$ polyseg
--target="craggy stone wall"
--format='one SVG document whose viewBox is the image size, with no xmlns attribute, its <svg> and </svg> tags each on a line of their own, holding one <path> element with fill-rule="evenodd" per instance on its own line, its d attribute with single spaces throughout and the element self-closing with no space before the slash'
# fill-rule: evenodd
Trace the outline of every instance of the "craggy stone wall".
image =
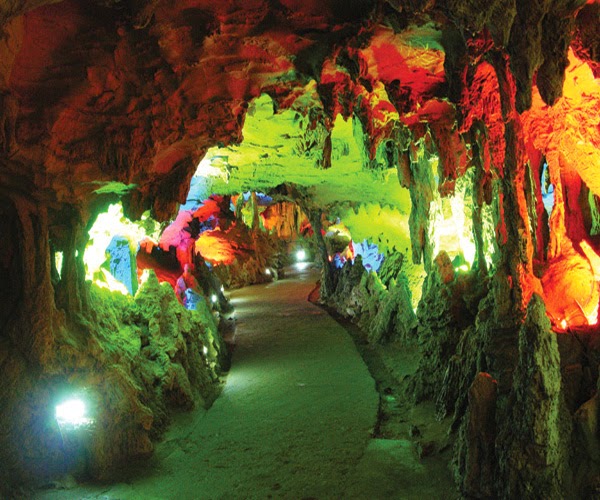
<svg viewBox="0 0 600 500">
<path fill-rule="evenodd" d="M 170 285 L 160 284 L 153 273 L 133 298 L 92 286 L 89 294 L 90 310 L 83 316 L 55 328 L 44 359 L 39 361 L 28 359 L 6 338 L 2 338 L 4 353 L 1 366 L 5 375 L 1 395 L 3 403 L 0 418 L 11 432 L 3 436 L 2 458 L 2 492 L 8 495 L 11 487 L 23 481 L 41 482 L 70 472 L 84 478 L 104 479 L 113 475 L 124 461 L 130 458 L 147 456 L 153 451 L 153 442 L 164 430 L 174 409 L 210 405 L 219 391 L 218 375 L 227 355 L 209 306 L 203 300 L 196 311 L 185 310 L 177 300 Z M 82 395 L 86 401 L 93 424 L 79 429 L 60 429 L 54 415 L 55 405 L 70 394 Z"/>
<path fill-rule="evenodd" d="M 464 494 L 543 497 L 591 494 L 598 483 L 597 372 L 597 333 L 585 331 L 578 344 L 569 344 L 570 334 L 552 339 L 539 297 L 545 298 L 554 329 L 588 326 L 592 315 L 581 291 L 542 277 L 575 251 L 586 263 L 584 274 L 595 284 L 594 241 L 588 254 L 582 241 L 591 234 L 592 205 L 580 193 L 600 194 L 593 167 L 598 157 L 597 96 L 587 89 L 578 93 L 564 68 L 572 63 L 580 83 L 598 73 L 598 3 L 566 0 L 544 0 L 539 2 L 455 0 L 449 2 L 392 0 L 320 1 L 91 1 L 4 1 L 0 7 L 0 211 L 9 241 L 2 242 L 1 276 L 8 311 L 0 314 L 0 379 L 0 419 L 12 477 L 51 474 L 60 441 L 45 419 L 53 381 L 79 377 L 109 396 L 109 388 L 92 373 L 104 373 L 119 391 L 108 408 L 117 415 L 132 414 L 111 429 L 106 415 L 99 421 L 107 440 L 92 442 L 89 469 L 103 475 L 114 448 L 120 457 L 150 451 L 150 433 L 167 400 L 186 405 L 213 375 L 212 366 L 197 374 L 190 368 L 203 360 L 194 349 L 212 327 L 175 308 L 165 290 L 153 289 L 164 308 L 143 314 L 132 304 L 97 310 L 98 298 L 85 283 L 82 258 L 90 222 L 99 211 L 121 196 L 127 213 L 134 218 L 150 207 L 157 218 L 165 221 L 185 199 L 193 171 L 208 146 L 239 142 L 249 100 L 267 91 L 281 109 L 301 102 L 308 81 L 315 80 L 321 113 L 308 113 L 313 129 L 329 131 L 336 116 L 354 116 L 364 132 L 364 168 L 377 168 L 383 147 L 386 167 L 396 162 L 402 184 L 410 188 L 414 213 L 410 222 L 413 245 L 429 272 L 416 328 L 424 359 L 414 394 L 439 399 L 440 411 L 455 414 L 460 427 L 456 474 Z M 456 180 L 470 167 L 476 167 L 473 216 L 478 262 L 467 281 L 446 272 L 447 262 L 432 253 L 426 205 L 434 184 L 418 170 L 418 149 L 440 156 L 436 188 L 442 197 L 453 192 Z M 325 273 L 322 291 L 352 300 L 373 330 L 373 340 L 388 338 L 397 328 L 407 297 L 401 281 L 384 293 L 375 278 L 348 270 L 348 288 Z M 557 208 L 545 216 L 539 179 L 544 160 L 548 160 Z M 483 211 L 492 214 L 496 252 L 491 270 L 484 263 Z M 485 470 L 494 471 L 493 490 L 482 489 L 475 478 L 473 456 L 485 456 Z M 52 279 L 51 251 L 65 252 L 62 280 Z M 161 366 L 160 394 L 150 396 L 144 378 L 156 369 Z M 165 333 L 170 343 L 159 348 L 157 361 L 147 360 L 143 352 Z M 551 304 L 564 300 L 572 306 L 569 318 L 552 317 Z M 329 167 L 330 140 L 325 136 L 319 169 Z M 163 315 L 181 323 L 179 332 L 163 330 Z M 105 341 L 101 336 L 128 324 L 125 336 Z M 527 435 L 550 440 L 533 453 Z M 520 441 L 506 438 L 506 425 L 521 429 Z M 526 411 L 513 415 L 512 403 L 526 405 Z M 566 450 L 569 440 L 556 441 L 567 433 L 577 445 Z M 568 56 L 571 39 L 580 62 Z M 22 450 L 40 450 L 24 461 Z M 318 234 L 319 220 L 306 209 Z M 564 469 L 565 454 L 570 454 L 570 471 Z M 544 466 L 514 459 L 538 459 Z M 142 371 L 133 377 L 132 363 Z"/>
</svg>

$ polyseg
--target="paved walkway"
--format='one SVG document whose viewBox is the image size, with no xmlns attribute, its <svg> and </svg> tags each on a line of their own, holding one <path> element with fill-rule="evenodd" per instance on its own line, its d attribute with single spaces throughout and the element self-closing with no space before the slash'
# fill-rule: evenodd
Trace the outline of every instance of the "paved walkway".
<svg viewBox="0 0 600 500">
<path fill-rule="evenodd" d="M 231 293 L 237 316 L 236 347 L 231 368 L 223 393 L 208 412 L 199 411 L 185 415 L 175 423 L 157 448 L 156 455 L 146 471 L 131 481 L 101 488 L 48 492 L 45 498 L 160 499 L 250 499 L 275 498 L 306 499 L 355 498 L 356 492 L 347 494 L 345 489 L 363 475 L 357 470 L 368 444 L 377 413 L 378 399 L 374 384 L 349 335 L 321 309 L 307 302 L 306 298 L 315 281 L 315 273 L 305 272 L 272 284 L 248 287 Z"/>
</svg>

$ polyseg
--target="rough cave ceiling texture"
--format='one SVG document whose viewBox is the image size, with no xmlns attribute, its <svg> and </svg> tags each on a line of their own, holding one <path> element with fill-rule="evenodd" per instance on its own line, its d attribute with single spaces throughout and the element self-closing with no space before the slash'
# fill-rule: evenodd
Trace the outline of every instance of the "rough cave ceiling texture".
<svg viewBox="0 0 600 500">
<path fill-rule="evenodd" d="M 416 129 L 421 122 L 431 122 L 438 148 L 459 151 L 445 157 L 444 174 L 452 180 L 458 166 L 465 167 L 457 132 L 466 132 L 484 113 L 499 112 L 497 97 L 485 95 L 495 78 L 492 66 L 499 67 L 507 54 L 515 81 L 500 84 L 517 86 L 516 103 L 519 112 L 531 107 L 532 97 L 551 103 L 561 96 L 569 45 L 575 33 L 577 55 L 596 63 L 599 55 L 596 29 L 600 6 L 594 2 L 560 0 L 535 2 L 497 1 L 304 1 L 281 0 L 229 1 L 40 1 L 4 2 L 0 8 L 0 94 L 2 114 L 0 144 L 9 157 L 3 157 L 2 183 L 51 202 L 85 205 L 98 181 L 118 181 L 139 186 L 128 199 L 129 212 L 136 215 L 151 205 L 160 218 L 171 215 L 177 201 L 182 202 L 194 167 L 209 146 L 239 142 L 248 102 L 266 91 L 280 108 L 293 107 L 311 89 L 307 101 L 317 110 L 310 115 L 314 125 L 330 129 L 337 115 L 357 115 L 370 138 L 372 158 L 383 137 L 398 137 L 400 123 Z M 503 136 L 498 115 L 498 130 L 490 129 L 491 138 Z"/>
<path fill-rule="evenodd" d="M 522 285 L 521 307 L 535 291 L 542 293 L 544 271 L 534 267 L 566 256 L 586 234 L 581 210 L 569 210 L 569 199 L 576 200 L 583 183 L 595 194 L 600 196 L 598 106 L 600 102 L 598 32 L 600 4 L 594 1 L 552 0 L 529 2 L 336 0 L 322 1 L 271 0 L 237 1 L 68 1 L 4 2 L 0 8 L 0 149 L 0 180 L 5 192 L 17 207 L 29 199 L 48 212 L 48 233 L 55 251 L 83 250 L 88 229 L 98 212 L 121 197 L 126 214 L 136 219 L 149 207 L 159 221 L 172 217 L 186 197 L 197 164 L 211 147 L 226 147 L 243 189 L 284 181 L 322 187 L 311 194 L 321 208 L 361 197 L 385 206 L 393 196 L 404 229 L 408 215 L 413 260 L 428 271 L 438 250 L 432 236 L 432 202 L 455 193 L 458 179 L 472 166 L 478 167 L 474 197 L 482 210 L 498 199 L 490 234 L 475 235 L 481 263 L 487 238 L 507 246 L 502 254 L 504 272 Z M 524 193 L 545 158 L 556 190 L 557 206 L 550 221 L 550 241 L 542 235 L 540 195 L 529 204 Z M 339 132 L 343 127 L 357 142 L 362 164 L 339 164 Z M 354 180 L 343 194 L 331 180 L 343 173 Z M 381 187 L 360 181 L 368 172 L 381 176 Z M 435 171 L 412 165 L 436 157 Z M 396 168 L 402 189 L 382 172 Z M 295 155 L 292 162 L 282 149 L 290 138 Z M 297 128 L 297 137 L 279 126 L 288 120 Z"/>
</svg>

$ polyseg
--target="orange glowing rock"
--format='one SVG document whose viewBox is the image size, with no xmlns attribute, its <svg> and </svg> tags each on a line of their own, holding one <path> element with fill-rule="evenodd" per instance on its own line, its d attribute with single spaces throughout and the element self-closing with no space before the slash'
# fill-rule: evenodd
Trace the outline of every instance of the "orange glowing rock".
<svg viewBox="0 0 600 500">
<path fill-rule="evenodd" d="M 600 281 L 600 256 L 592 247 L 587 241 L 583 240 L 580 242 L 580 246 L 591 266 L 594 273 L 594 276 L 597 281 Z"/>
<path fill-rule="evenodd" d="M 222 264 L 225 265 L 231 265 L 235 260 L 237 255 L 240 253 L 234 238 L 228 237 L 228 233 L 218 229 L 210 231 L 206 231 L 200 235 L 195 244 L 195 250 L 201 254 L 204 259 L 214 265 Z"/>
<path fill-rule="evenodd" d="M 545 296 L 545 301 L 548 315 L 555 323 L 565 329 L 564 322 L 569 326 L 583 326 L 597 323 L 597 318 L 600 296 L 594 270 L 588 259 L 576 252 L 572 245 L 565 243 L 561 255 L 551 261 L 547 270 L 542 279 L 542 284 Z"/>
<path fill-rule="evenodd" d="M 549 163 L 551 172 L 559 168 L 562 174 L 577 173 L 595 195 L 600 195 L 600 178 L 597 173 L 600 168 L 600 113 L 600 82 L 595 79 L 592 71 L 588 64 L 581 61 L 570 50 L 569 57 L 570 64 L 566 71 L 563 96 L 551 107 L 545 104 L 536 88 L 533 93 L 533 103 L 531 109 L 522 115 L 526 137 L 543 154 L 554 159 L 553 164 Z"/>
<path fill-rule="evenodd" d="M 300 209 L 297 204 L 290 202 L 281 202 L 268 207 L 260 214 L 262 218 L 265 229 L 271 232 L 275 232 L 280 239 L 289 240 L 294 239 L 299 232 L 300 227 L 309 221 Z"/>
</svg>

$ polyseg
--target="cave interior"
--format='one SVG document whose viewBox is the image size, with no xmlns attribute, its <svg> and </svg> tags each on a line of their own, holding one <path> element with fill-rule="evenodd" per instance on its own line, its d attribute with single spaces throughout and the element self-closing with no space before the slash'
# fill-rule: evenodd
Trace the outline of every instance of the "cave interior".
<svg viewBox="0 0 600 500">
<path fill-rule="evenodd" d="M 391 371 L 410 355 L 416 370 L 397 383 L 406 408 L 426 404 L 429 418 L 443 428 L 444 445 L 420 454 L 426 468 L 429 453 L 442 455 L 454 485 L 450 498 L 600 498 L 600 30 L 600 2 L 596 0 L 303 0 L 7 0 L 0 4 L 0 459 L 0 495 L 30 492 L 58 477 L 110 482 L 129 459 L 149 460 L 176 414 L 212 406 L 228 376 L 235 315 L 229 292 L 251 285 L 285 280 L 288 270 L 311 266 L 321 274 L 309 299 L 356 329 L 364 347 L 384 354 Z"/>
</svg>

